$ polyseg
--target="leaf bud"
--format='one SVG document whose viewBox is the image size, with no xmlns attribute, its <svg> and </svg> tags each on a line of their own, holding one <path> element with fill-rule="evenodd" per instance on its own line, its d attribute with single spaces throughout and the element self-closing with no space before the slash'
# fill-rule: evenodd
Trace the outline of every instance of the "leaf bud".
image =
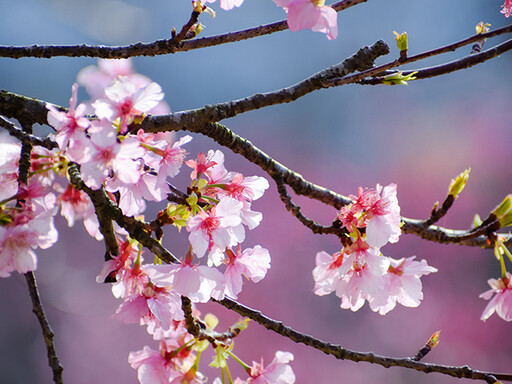
<svg viewBox="0 0 512 384">
<path fill-rule="evenodd" d="M 468 168 L 454 179 L 452 179 L 449 188 L 449 190 L 448 194 L 454 196 L 454 198 L 457 198 L 464 188 L 467 182 L 471 168 Z"/>
</svg>

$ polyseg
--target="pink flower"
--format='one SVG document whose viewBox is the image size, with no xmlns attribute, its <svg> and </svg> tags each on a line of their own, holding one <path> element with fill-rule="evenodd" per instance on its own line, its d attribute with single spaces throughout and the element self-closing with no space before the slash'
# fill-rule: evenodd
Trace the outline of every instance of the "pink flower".
<svg viewBox="0 0 512 384">
<path fill-rule="evenodd" d="M 127 137 L 119 144 L 116 133 L 109 122 L 105 120 L 101 120 L 97 125 L 89 129 L 91 137 L 90 154 L 90 158 L 81 164 L 81 173 L 85 183 L 91 188 L 95 189 L 99 189 L 113 171 L 116 176 L 124 183 L 131 184 L 138 182 L 141 176 L 139 163 L 134 160 L 140 157 L 144 154 L 144 150 L 137 139 L 131 136 Z"/>
<path fill-rule="evenodd" d="M 202 153 L 198 155 L 197 161 L 193 160 L 189 160 L 185 162 L 186 165 L 193 169 L 190 176 L 192 180 L 196 179 L 207 172 L 208 172 L 208 169 L 217 164 L 216 162 L 211 160 Z"/>
<path fill-rule="evenodd" d="M 372 202 L 371 206 L 367 208 L 368 218 L 366 229 L 367 242 L 371 246 L 379 248 L 385 245 L 388 241 L 395 244 L 399 239 L 401 233 L 400 224 L 400 209 L 398 202 L 396 188 L 396 184 L 391 184 L 383 188 L 378 184 L 376 188 L 376 193 L 380 195 L 380 198 Z"/>
<path fill-rule="evenodd" d="M 142 88 L 138 88 L 126 78 L 122 77 L 115 81 L 112 85 L 105 89 L 105 94 L 108 99 L 99 99 L 93 103 L 96 115 L 100 118 L 105 118 L 112 122 L 117 118 L 121 118 L 120 126 L 120 130 L 122 134 L 126 133 L 128 129 L 127 125 L 133 117 L 138 116 L 148 112 L 156 106 L 163 98 L 162 88 L 157 84 L 153 82 Z"/>
<path fill-rule="evenodd" d="M 488 284 L 493 288 L 483 293 L 479 297 L 483 298 L 487 300 L 491 299 L 484 311 L 481 317 L 482 322 L 486 320 L 495 312 L 503 319 L 507 321 L 512 321 L 512 274 L 507 272 L 507 276 L 497 279 L 489 279 Z"/>
<path fill-rule="evenodd" d="M 225 250 L 228 256 L 227 267 L 224 273 L 226 280 L 226 294 L 235 299 L 242 289 L 242 275 L 245 275 L 249 279 L 256 283 L 264 278 L 270 266 L 270 254 L 267 250 L 258 245 L 253 248 L 245 249 L 242 253 L 240 243 L 237 248 L 236 254 L 229 249 Z"/>
<path fill-rule="evenodd" d="M 47 104 L 48 114 L 47 118 L 49 125 L 53 126 L 57 131 L 55 139 L 58 144 L 60 149 L 67 152 L 70 146 L 75 148 L 67 154 L 71 161 L 80 162 L 84 155 L 86 143 L 85 131 L 90 125 L 89 120 L 84 117 L 86 113 L 86 106 L 83 104 L 76 106 L 77 100 L 78 83 L 74 83 L 72 87 L 72 95 L 70 99 L 70 106 L 68 112 L 62 112 L 58 110 L 51 104 Z"/>
<path fill-rule="evenodd" d="M 238 7 L 242 4 L 244 0 L 220 0 L 220 7 L 225 10 L 231 10 L 234 6 Z M 211 3 L 215 2 L 215 0 L 206 0 L 206 2 Z"/>
<path fill-rule="evenodd" d="M 234 198 L 240 201 L 253 201 L 259 199 L 269 187 L 269 183 L 265 178 L 256 176 L 244 177 L 241 173 L 236 173 L 233 178 L 229 183 L 226 183 L 224 188 L 219 190 L 219 195 L 226 195 Z"/>
<path fill-rule="evenodd" d="M 225 248 L 234 246 L 239 243 L 243 242 L 245 236 L 245 232 L 242 224 L 241 211 L 243 207 L 242 203 L 230 197 L 223 198 L 209 213 L 201 211 L 196 215 L 188 219 L 186 228 L 190 233 L 189 240 L 193 248 L 194 254 L 198 257 L 202 257 L 207 250 L 211 253 Z"/>
<path fill-rule="evenodd" d="M 388 241 L 392 243 L 397 242 L 401 233 L 400 224 L 400 210 L 396 193 L 396 184 L 391 184 L 383 188 L 381 185 L 377 184 L 376 189 L 367 189 L 359 188 L 358 192 L 358 196 L 348 196 L 356 202 L 342 208 L 338 214 L 338 218 L 345 227 L 351 232 L 355 232 L 357 228 L 362 228 L 366 227 L 366 241 L 370 246 L 379 248 L 385 245 Z"/>
<path fill-rule="evenodd" d="M 437 271 L 437 269 L 428 265 L 425 260 L 418 261 L 413 261 L 415 257 L 406 258 L 402 258 L 398 260 L 388 258 L 390 265 L 387 272 L 383 277 L 384 281 L 384 289 L 377 293 L 370 302 L 370 306 L 373 311 L 384 315 L 395 307 L 397 302 L 406 307 L 418 307 L 423 298 L 422 285 L 420 277 Z"/>
<path fill-rule="evenodd" d="M 384 287 L 384 281 L 382 277 L 387 270 L 389 265 L 389 260 L 383 257 L 376 248 L 371 248 L 366 250 L 353 252 L 345 259 L 339 270 L 341 278 L 336 285 L 336 294 L 341 300 L 340 307 L 344 309 L 350 309 L 354 312 L 361 308 L 366 300 L 371 301 L 375 296 L 381 292 Z"/>
<path fill-rule="evenodd" d="M 61 215 L 66 218 L 69 227 L 73 226 L 76 219 L 84 219 L 91 214 L 95 215 L 94 207 L 87 194 L 84 192 L 77 189 L 70 183 L 65 189 L 61 186 L 55 183 L 54 188 L 58 193 L 59 191 L 58 202 L 61 207 Z"/>
<path fill-rule="evenodd" d="M 193 138 L 189 135 L 186 135 L 171 145 L 170 141 L 161 140 L 152 144 L 151 146 L 145 144 L 145 148 L 149 149 L 145 157 L 148 165 L 153 168 L 158 175 L 157 184 L 162 185 L 166 183 L 166 177 L 175 177 L 178 173 L 181 166 L 183 164 L 186 153 L 182 146 L 190 142 Z"/>
<path fill-rule="evenodd" d="M 224 298 L 224 289 L 225 281 L 224 276 L 216 269 L 203 266 L 192 265 L 186 262 L 178 265 L 159 265 L 147 266 L 146 270 L 152 281 L 159 285 L 172 287 L 173 291 L 181 295 L 188 297 L 194 302 L 200 302 L 204 303 L 209 301 L 211 297 L 220 300 Z"/>
<path fill-rule="evenodd" d="M 143 292 L 126 297 L 124 302 L 118 308 L 112 317 L 128 324 L 133 323 L 148 324 L 156 320 L 156 325 L 165 329 L 169 328 L 174 320 L 184 320 L 184 315 L 181 306 L 181 299 L 179 295 L 164 288 L 148 284 Z"/>
<path fill-rule="evenodd" d="M 11 272 L 16 271 L 20 273 L 25 273 L 37 269 L 37 257 L 33 249 L 38 247 L 44 249 L 48 248 L 56 242 L 58 237 L 58 233 L 54 227 L 53 218 L 56 212 L 55 203 L 55 195 L 49 194 L 43 199 L 34 200 L 31 204 L 24 205 L 22 211 L 13 211 L 12 217 L 12 221 L 5 225 L 0 227 L 0 277 L 5 277 L 9 276 Z"/>
<path fill-rule="evenodd" d="M 314 31 L 326 33 L 327 39 L 336 39 L 338 33 L 337 22 L 337 14 L 335 10 L 328 6 L 326 6 L 324 0 L 273 0 L 277 5 L 283 7 L 288 15 L 287 22 L 291 31 L 298 31 L 304 29 L 311 29 Z"/>
<path fill-rule="evenodd" d="M 160 341 L 160 348 L 158 352 L 145 346 L 142 351 L 132 352 L 129 354 L 128 361 L 133 368 L 137 369 L 138 379 L 141 384 L 159 384 L 180 383 L 197 384 L 205 382 L 204 377 L 200 372 L 197 372 L 197 367 L 193 366 L 196 356 L 192 353 L 190 348 L 182 348 L 185 343 L 191 340 L 191 336 L 187 334 L 185 329 L 185 334 L 177 335 L 176 339 L 168 339 Z"/>
<path fill-rule="evenodd" d="M 508 18 L 509 17 L 512 15 L 512 0 L 505 0 L 504 5 L 503 3 L 501 13 L 505 15 L 504 16 Z"/>
<path fill-rule="evenodd" d="M 99 59 L 97 66 L 92 65 L 84 68 L 80 71 L 77 77 L 77 81 L 80 85 L 84 86 L 87 92 L 93 100 L 102 99 L 106 98 L 105 89 L 116 80 L 123 77 L 132 83 L 136 89 L 145 87 L 151 83 L 151 80 L 145 76 L 134 72 L 131 59 Z M 166 114 L 170 112 L 170 108 L 166 102 L 162 100 L 147 113 L 156 114 Z M 88 102 L 89 113 L 94 113 Z"/>
<path fill-rule="evenodd" d="M 315 282 L 314 292 L 316 295 L 323 296 L 335 291 L 336 287 L 336 282 L 342 277 L 339 273 L 339 268 L 343 263 L 345 256 L 344 252 L 338 252 L 331 255 L 324 251 L 316 253 L 316 266 L 313 270 L 313 278 Z"/>
<path fill-rule="evenodd" d="M 294 359 L 294 355 L 288 352 L 276 351 L 274 360 L 265 368 L 263 365 L 263 361 L 260 363 L 253 362 L 250 374 L 251 378 L 247 383 L 258 384 L 291 384 L 295 383 L 295 375 L 292 368 L 287 364 Z"/>
</svg>

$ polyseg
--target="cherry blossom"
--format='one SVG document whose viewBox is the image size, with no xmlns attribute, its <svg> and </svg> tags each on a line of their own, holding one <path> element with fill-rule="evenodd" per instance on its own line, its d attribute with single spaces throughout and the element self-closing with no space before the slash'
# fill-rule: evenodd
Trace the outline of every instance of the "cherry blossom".
<svg viewBox="0 0 512 384">
<path fill-rule="evenodd" d="M 222 9 L 226 10 L 230 10 L 236 6 L 236 7 L 240 7 L 244 0 L 219 0 L 220 6 Z M 217 0 L 207 0 L 205 1 L 209 3 L 213 3 Z"/>
<path fill-rule="evenodd" d="M 128 81 L 133 84 L 136 89 L 145 87 L 152 82 L 147 76 L 134 72 L 131 59 L 99 59 L 97 66 L 93 65 L 83 68 L 78 74 L 77 81 L 80 85 L 84 86 L 87 92 L 93 100 L 102 99 L 106 99 L 105 89 L 117 79 L 124 78 Z M 156 115 L 169 113 L 170 109 L 166 102 L 162 100 L 154 107 L 146 112 Z M 89 106 L 90 102 L 85 104 L 90 108 L 89 113 L 94 113 L 93 109 Z"/>
<path fill-rule="evenodd" d="M 78 84 L 74 83 L 72 87 L 72 95 L 70 99 L 70 106 L 68 112 L 62 112 L 52 105 L 47 103 L 48 114 L 47 118 L 49 124 L 57 130 L 55 140 L 58 144 L 60 149 L 66 152 L 69 159 L 76 162 L 80 162 L 85 155 L 87 146 L 85 132 L 90 124 L 89 120 L 85 117 L 87 107 L 83 104 L 76 106 L 77 102 L 77 96 Z"/>
<path fill-rule="evenodd" d="M 504 5 L 503 3 L 501 13 L 505 15 L 504 16 L 508 18 L 509 17 L 512 15 L 512 0 L 505 0 Z"/>
<path fill-rule="evenodd" d="M 190 298 L 192 302 L 200 302 L 204 303 L 209 301 L 211 297 L 220 300 L 224 298 L 224 291 L 225 281 L 224 277 L 217 269 L 204 266 L 192 265 L 189 261 L 178 265 L 159 265 L 147 266 L 146 270 L 152 281 L 161 286 L 169 286 L 175 292 L 179 294 Z"/>
<path fill-rule="evenodd" d="M 350 248 L 334 254 L 331 256 L 324 252 L 319 252 L 316 257 L 316 261 L 317 265 L 313 271 L 313 275 L 315 282 L 314 292 L 318 295 L 325 295 L 334 291 L 336 295 L 341 299 L 341 308 L 356 311 L 361 308 L 366 300 L 370 301 L 384 289 L 384 281 L 383 276 L 386 272 L 390 264 L 389 260 L 381 255 L 377 248 L 368 248 L 368 245 L 360 241 L 351 250 Z"/>
<path fill-rule="evenodd" d="M 248 380 L 248 383 L 257 384 L 291 384 L 295 383 L 295 375 L 292 368 L 287 364 L 294 359 L 293 353 L 288 352 L 276 351 L 273 361 L 265 368 L 263 364 L 263 360 L 259 363 L 253 362 L 253 364 L 250 373 L 251 379 Z"/>
<path fill-rule="evenodd" d="M 259 199 L 269 187 L 269 183 L 265 178 L 256 176 L 244 177 L 241 173 L 236 173 L 230 182 L 225 184 L 223 188 L 218 191 L 219 195 L 226 195 L 234 198 L 240 201 L 253 201 Z"/>
<path fill-rule="evenodd" d="M 390 311 L 395 307 L 397 302 L 406 307 L 418 307 L 423 298 L 422 285 L 420 277 L 437 271 L 437 269 L 428 265 L 426 260 L 414 261 L 414 256 L 406 259 L 402 258 L 398 260 L 388 258 L 390 265 L 387 272 L 383 277 L 384 281 L 384 289 L 377 293 L 370 301 L 370 306 L 373 311 L 378 312 L 383 315 Z"/>
<path fill-rule="evenodd" d="M 350 254 L 344 261 L 339 270 L 339 272 L 342 278 L 337 281 L 335 294 L 341 299 L 340 307 L 344 309 L 350 309 L 353 311 L 360 309 L 366 300 L 371 301 L 384 287 L 384 281 L 382 277 L 388 268 L 389 264 L 389 260 L 381 256 L 379 251 L 374 248 L 370 248 L 364 251 L 357 251 Z"/>
<path fill-rule="evenodd" d="M 167 329 L 171 326 L 173 320 L 184 320 L 184 315 L 181 306 L 181 299 L 178 294 L 163 287 L 158 287 L 148 282 L 143 292 L 126 297 L 124 301 L 118 308 L 112 317 L 126 323 L 134 323 L 147 324 L 153 321 L 157 321 L 157 326 Z"/>
<path fill-rule="evenodd" d="M 116 134 L 107 120 L 102 120 L 89 129 L 91 135 L 90 158 L 81 164 L 81 173 L 84 181 L 90 188 L 99 189 L 109 176 L 113 172 L 122 182 L 131 184 L 138 182 L 141 175 L 139 163 L 133 160 L 140 157 L 144 154 L 144 150 L 140 145 L 139 141 L 134 137 L 127 137 L 119 144 Z"/>
<path fill-rule="evenodd" d="M 196 371 L 191 378 L 185 375 L 189 372 L 195 358 L 194 354 L 188 354 L 184 357 L 167 346 L 166 342 L 162 340 L 160 344 L 160 350 L 156 351 L 146 346 L 140 351 L 129 353 L 128 361 L 132 367 L 137 370 L 138 381 L 142 384 L 151 384 L 188 383 L 198 383 L 198 381 L 193 381 L 195 376 L 203 375 Z M 192 379 L 189 381 L 182 381 L 183 378 Z"/>
<path fill-rule="evenodd" d="M 186 151 L 180 147 L 188 143 L 193 139 L 190 135 L 186 135 L 172 144 L 168 141 L 161 140 L 150 147 L 146 143 L 145 147 L 150 150 L 146 154 L 145 158 L 148 165 L 154 169 L 158 176 L 157 181 L 157 185 L 164 185 L 167 177 L 175 177 L 178 173 L 181 166 L 183 164 L 186 153 Z"/>
<path fill-rule="evenodd" d="M 21 145 L 18 140 L 8 134 L 6 131 L 2 130 L 0 133 L 0 180 L 2 187 L 0 190 L 0 201 L 11 197 L 17 192 L 18 188 L 17 176 L 18 170 L 18 163 L 21 151 Z"/>
<path fill-rule="evenodd" d="M 270 254 L 267 250 L 258 245 L 253 248 L 247 248 L 242 252 L 240 244 L 239 244 L 235 253 L 229 249 L 226 252 L 228 256 L 227 263 L 227 267 L 224 273 L 226 280 L 226 295 L 236 299 L 238 294 L 242 289 L 242 274 L 256 283 L 263 279 L 270 267 Z"/>
<path fill-rule="evenodd" d="M 506 276 L 498 279 L 489 279 L 488 283 L 491 287 L 491 289 L 481 294 L 480 297 L 490 301 L 484 310 L 480 320 L 485 321 L 495 312 L 499 315 L 498 316 L 507 321 L 512 321 L 512 274 L 507 272 Z"/>
<path fill-rule="evenodd" d="M 365 228 L 366 238 L 365 240 L 370 246 L 379 248 L 383 246 L 388 242 L 394 243 L 397 242 L 401 233 L 400 224 L 400 210 L 396 193 L 396 184 L 391 184 L 383 188 L 379 183 L 375 189 L 367 189 L 359 188 L 357 196 L 350 195 L 349 197 L 355 202 L 342 208 L 338 214 L 338 218 L 342 224 L 350 232 L 355 232 L 359 228 Z"/>
<path fill-rule="evenodd" d="M 37 257 L 33 249 L 38 247 L 44 249 L 48 248 L 56 242 L 58 237 L 58 233 L 54 226 L 53 217 L 56 213 L 55 198 L 54 194 L 48 194 L 43 198 L 31 200 L 27 200 L 26 204 L 22 204 L 22 210 L 12 210 L 12 220 L 7 224 L 0 227 L 0 277 L 8 277 L 12 271 L 16 271 L 20 273 L 25 273 L 37 269 Z M 10 211 L 5 208 L 4 211 Z"/>
<path fill-rule="evenodd" d="M 197 160 L 189 160 L 185 162 L 187 166 L 193 169 L 190 176 L 192 180 L 196 179 L 209 171 L 207 170 L 217 164 L 216 162 L 211 160 L 202 153 L 200 153 L 197 158 Z"/>
<path fill-rule="evenodd" d="M 201 211 L 187 221 L 187 229 L 190 233 L 189 240 L 193 248 L 194 254 L 198 257 L 203 257 L 207 250 L 211 253 L 219 249 L 230 247 L 242 242 L 245 237 L 245 232 L 242 224 L 241 211 L 244 204 L 230 197 L 225 197 L 208 213 Z"/>
<path fill-rule="evenodd" d="M 368 216 L 368 221 L 366 225 L 366 231 L 367 241 L 370 246 L 380 248 L 388 242 L 395 243 L 397 242 L 401 233 L 400 224 L 400 208 L 398 204 L 398 200 L 396 194 L 396 184 L 391 184 L 383 188 L 378 184 L 376 188 L 376 193 L 380 195 L 380 198 L 372 202 L 371 206 L 367 208 Z"/>
<path fill-rule="evenodd" d="M 66 218 L 69 227 L 72 227 L 77 219 L 85 218 L 89 215 L 94 214 L 94 207 L 86 193 L 77 189 L 71 184 L 64 188 L 58 184 L 54 184 L 54 189 L 61 194 L 59 194 L 57 200 L 61 208 L 61 215 Z"/>
<path fill-rule="evenodd" d="M 105 118 L 112 121 L 120 117 L 120 130 L 121 134 L 126 133 L 128 129 L 127 125 L 133 117 L 138 116 L 148 112 L 158 104 L 163 98 L 162 88 L 156 83 L 151 83 L 142 88 L 138 88 L 126 78 L 120 77 L 110 86 L 105 89 L 106 99 L 98 99 L 93 104 L 96 115 L 100 118 Z"/>
<path fill-rule="evenodd" d="M 286 11 L 288 16 L 287 19 L 288 25 L 291 31 L 298 31 L 304 29 L 311 29 L 314 31 L 326 33 L 327 39 L 336 39 L 338 34 L 337 21 L 337 13 L 333 8 L 326 6 L 324 0 L 274 0 L 275 3 Z"/>
</svg>

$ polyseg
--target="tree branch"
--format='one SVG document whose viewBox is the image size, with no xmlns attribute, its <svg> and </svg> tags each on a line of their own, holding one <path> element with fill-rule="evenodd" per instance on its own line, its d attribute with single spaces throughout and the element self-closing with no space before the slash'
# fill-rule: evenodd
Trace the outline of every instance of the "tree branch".
<svg viewBox="0 0 512 384">
<path fill-rule="evenodd" d="M 401 367 L 429 373 L 436 372 L 455 377 L 477 380 L 483 380 L 489 383 L 494 383 L 498 380 L 507 381 L 512 381 L 512 375 L 478 371 L 465 366 L 459 367 L 424 363 L 407 358 L 395 358 L 367 353 L 358 352 L 343 348 L 342 346 L 329 343 L 297 331 L 279 321 L 274 320 L 266 316 L 259 311 L 252 309 L 229 298 L 218 301 L 212 299 L 225 307 L 253 320 L 270 330 L 290 339 L 295 342 L 304 344 L 340 359 L 358 362 L 362 361 L 383 366 L 387 368 L 393 366 Z M 165 262 L 170 263 L 176 263 L 180 262 L 168 250 L 142 230 L 132 230 L 136 227 L 140 229 L 143 225 L 136 219 L 124 217 L 119 209 L 104 195 L 99 201 L 104 206 L 106 213 L 112 217 L 124 228 L 129 232 L 131 237 L 138 241 Z M 187 324 L 193 335 L 202 335 L 205 339 L 216 341 L 215 337 L 207 333 L 202 333 L 200 324 L 193 318 L 191 304 L 188 298 L 182 297 L 182 306 L 187 316 Z M 76 168 L 69 172 L 72 183 L 78 188 L 82 190 L 83 183 Z"/>
<path fill-rule="evenodd" d="M 470 55 L 458 60 L 436 66 L 413 70 L 401 71 L 404 76 L 414 73 L 414 76 L 416 80 L 429 78 L 443 75 L 460 70 L 465 69 L 484 62 L 500 55 L 508 51 L 512 50 L 512 38 L 496 46 L 482 52 Z M 381 84 L 385 76 L 379 76 L 371 79 L 363 79 L 356 81 L 360 84 L 365 85 L 377 85 Z M 337 86 L 347 84 L 347 81 L 338 81 L 332 82 L 333 86 Z M 392 74 L 396 73 L 396 71 L 385 71 L 386 76 Z M 372 70 L 372 73 L 377 72 Z"/>
<path fill-rule="evenodd" d="M 278 178 L 291 187 L 296 194 L 305 196 L 319 201 L 336 209 L 353 202 L 346 197 L 324 187 L 315 184 L 305 179 L 298 173 L 293 171 L 272 158 L 249 141 L 236 134 L 226 127 L 218 123 L 214 123 L 201 127 L 192 126 L 180 128 L 183 130 L 202 134 L 211 138 L 219 144 L 246 158 L 250 162 L 258 166 L 274 179 Z M 402 232 L 414 234 L 424 239 L 444 244 L 454 244 L 483 247 L 493 247 L 487 236 L 480 233 L 475 234 L 472 230 L 455 230 L 426 224 L 426 220 L 419 220 L 402 217 Z M 124 218 L 119 208 L 108 199 L 110 205 L 118 210 L 114 219 L 120 226 L 133 225 L 130 230 L 137 234 L 141 230 L 149 237 L 142 223 L 134 224 L 138 221 L 131 222 L 134 218 Z M 80 189 L 86 187 L 82 180 L 76 177 L 80 175 L 77 168 L 75 172 L 73 169 L 72 183 Z M 504 244 L 512 247 L 512 234 L 500 234 L 504 239 Z M 160 257 L 158 249 L 159 245 L 156 240 L 150 239 L 155 242 L 153 251 Z M 105 205 L 107 197 L 103 196 L 101 200 Z M 3 106 L 0 101 L 0 113 Z M 150 132 L 159 131 L 149 129 Z M 46 124 L 46 120 L 40 123 Z M 39 104 L 44 105 L 44 101 Z"/>
<path fill-rule="evenodd" d="M 40 298 L 34 273 L 32 272 L 27 272 L 25 276 L 31 299 L 32 300 L 33 312 L 36 316 L 40 324 L 46 346 L 49 365 L 53 373 L 53 381 L 57 384 L 62 384 L 63 380 L 62 376 L 63 368 L 57 355 L 54 343 L 54 334 L 47 320 Z"/>
<path fill-rule="evenodd" d="M 326 342 L 309 335 L 299 332 L 279 321 L 271 319 L 260 312 L 226 297 L 224 300 L 218 301 L 221 305 L 255 321 L 267 329 L 286 337 L 293 341 L 316 349 L 342 360 L 350 360 L 356 362 L 366 362 L 379 365 L 388 368 L 393 366 L 411 369 L 426 373 L 435 372 L 455 377 L 476 380 L 481 380 L 491 383 L 496 383 L 497 380 L 506 381 L 512 381 L 512 374 L 504 374 L 474 370 L 467 366 L 450 366 L 426 363 L 415 361 L 409 358 L 394 358 L 385 356 L 377 355 L 371 352 L 366 353 L 354 351 L 346 349 L 339 345 Z"/>
<path fill-rule="evenodd" d="M 316 234 L 334 234 L 341 238 L 348 234 L 347 232 L 341 228 L 339 228 L 332 226 L 327 227 L 323 226 L 312 220 L 303 215 L 301 211 L 301 207 L 293 203 L 291 196 L 287 193 L 286 186 L 280 178 L 277 177 L 273 179 L 276 183 L 277 189 L 280 195 L 280 197 L 286 208 L 290 212 L 305 226 L 310 229 Z"/>
<path fill-rule="evenodd" d="M 110 220 L 115 220 L 117 224 L 127 230 L 131 238 L 136 239 L 159 258 L 169 263 L 179 263 L 178 258 L 162 246 L 160 242 L 152 238 L 150 234 L 145 230 L 146 224 L 132 217 L 128 217 L 124 216 L 120 208 L 115 205 L 110 199 L 104 190 L 94 191 L 87 187 L 81 178 L 78 168 L 75 163 L 68 167 L 68 172 L 71 182 L 77 189 L 82 190 L 88 194 L 96 208 L 98 207 L 97 211 L 100 216 L 104 216 Z"/>
<path fill-rule="evenodd" d="M 43 308 L 38 290 L 34 272 L 30 271 L 24 274 L 27 284 L 32 303 L 33 311 L 39 322 L 44 339 L 47 351 L 48 362 L 53 374 L 53 381 L 57 384 L 63 384 L 62 374 L 63 370 L 56 352 L 54 341 L 54 334 L 48 322 Z M 21 152 L 19 163 L 18 182 L 19 186 L 28 184 L 28 176 L 31 163 L 31 158 L 32 144 L 28 142 L 23 142 Z M 27 134 L 31 136 L 32 130 L 32 125 L 21 119 L 20 122 L 23 126 Z M 17 206 L 21 206 L 22 201 L 17 200 Z M 10 124 L 7 120 L 5 122 Z"/>
<path fill-rule="evenodd" d="M 183 39 L 166 39 L 160 40 L 150 43 L 138 43 L 130 45 L 114 47 L 98 46 L 93 46 L 84 44 L 69 46 L 43 45 L 21 46 L 17 47 L 13 46 L 0 46 L 0 57 L 12 58 L 16 59 L 26 57 L 48 58 L 60 56 L 75 57 L 92 57 L 108 59 L 117 59 L 134 57 L 139 56 L 153 56 L 186 51 L 225 44 L 239 41 L 270 34 L 288 29 L 287 20 L 277 22 L 248 29 L 215 36 L 190 40 L 180 41 Z M 342 0 L 330 6 L 338 12 L 358 4 L 366 2 L 368 0 Z"/>
<path fill-rule="evenodd" d="M 38 137 L 31 134 L 27 133 L 20 129 L 0 115 L 0 126 L 4 128 L 8 131 L 11 136 L 15 137 L 22 142 L 29 144 L 33 146 L 40 146 L 51 150 L 58 147 L 57 143 L 50 139 L 49 137 L 42 139 Z"/>
</svg>

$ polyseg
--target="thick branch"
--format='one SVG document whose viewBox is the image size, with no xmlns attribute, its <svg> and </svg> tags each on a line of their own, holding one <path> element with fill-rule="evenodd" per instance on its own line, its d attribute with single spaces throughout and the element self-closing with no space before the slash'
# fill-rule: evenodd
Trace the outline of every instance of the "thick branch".
<svg viewBox="0 0 512 384">
<path fill-rule="evenodd" d="M 239 41 L 270 34 L 288 29 L 287 20 L 277 22 L 248 29 L 215 36 L 197 39 L 182 41 L 182 38 L 168 39 L 159 40 L 151 43 L 138 43 L 126 46 L 113 47 L 85 45 L 85 44 L 70 46 L 41 45 L 23 46 L 18 47 L 8 46 L 0 46 L 0 57 L 16 58 L 29 57 L 49 58 L 58 56 L 77 57 L 94 57 L 108 59 L 118 59 L 139 56 L 153 56 L 179 52 L 208 47 Z M 368 0 L 344 0 L 331 5 L 337 12 L 365 2 Z M 186 28 L 187 24 L 182 30 Z"/>
<path fill-rule="evenodd" d="M 356 53 L 342 62 L 321 71 L 290 87 L 262 94 L 256 94 L 246 98 L 207 106 L 198 109 L 179 112 L 163 116 L 151 116 L 146 119 L 141 127 L 145 130 L 153 132 L 171 130 L 183 127 L 199 126 L 233 117 L 243 113 L 274 105 L 292 102 L 305 95 L 323 88 L 325 83 L 334 79 L 345 76 L 356 71 L 362 71 L 373 67 L 375 59 L 389 53 L 389 46 L 380 39 L 370 47 L 363 47 Z"/>
</svg>

